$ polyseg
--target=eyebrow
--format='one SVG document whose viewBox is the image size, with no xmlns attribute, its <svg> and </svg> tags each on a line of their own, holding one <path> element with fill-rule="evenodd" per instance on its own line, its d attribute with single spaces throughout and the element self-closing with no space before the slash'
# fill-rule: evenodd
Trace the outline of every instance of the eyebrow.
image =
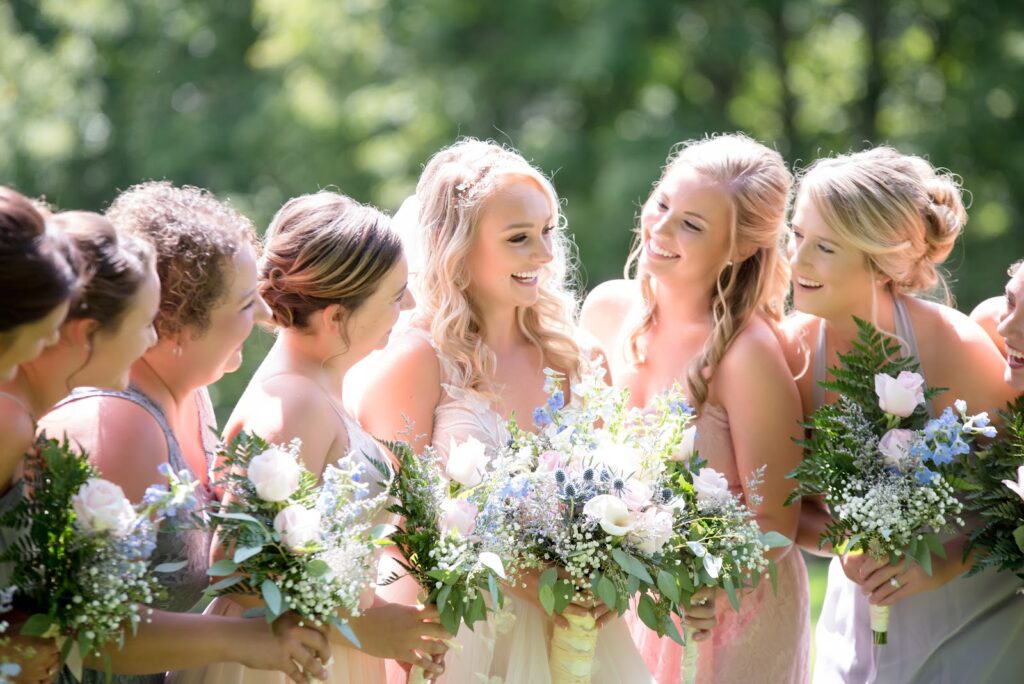
<svg viewBox="0 0 1024 684">
<path fill-rule="evenodd" d="M 253 288 L 245 293 L 242 297 L 239 298 L 238 302 L 240 303 L 244 302 L 256 294 L 257 288 Z"/>
<path fill-rule="evenodd" d="M 507 226 L 502 230 L 506 231 L 515 230 L 526 228 L 533 228 L 536 224 L 532 222 L 521 222 L 519 223 L 511 224 Z M 552 224 L 552 217 L 548 216 L 542 224 L 544 226 Z"/>
</svg>

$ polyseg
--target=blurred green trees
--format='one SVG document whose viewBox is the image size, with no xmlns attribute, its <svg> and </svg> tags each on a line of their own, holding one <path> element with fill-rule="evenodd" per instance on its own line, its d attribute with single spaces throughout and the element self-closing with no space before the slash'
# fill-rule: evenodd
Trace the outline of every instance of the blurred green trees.
<svg viewBox="0 0 1024 684">
<path fill-rule="evenodd" d="M 1020 85 L 1024 80 L 1024 12 L 1018 0 L 691 0 L 517 0 L 231 0 L 9 0 L 0 6 L 0 180 L 66 208 L 103 209 L 120 189 L 142 179 L 161 178 L 204 186 L 236 203 L 262 227 L 289 196 L 329 186 L 392 211 L 413 188 L 419 169 L 434 151 L 464 134 L 511 143 L 554 178 L 579 248 L 584 285 L 620 274 L 636 212 L 673 143 L 714 131 L 743 130 L 775 145 L 797 168 L 822 155 L 888 142 L 958 172 L 974 198 L 965 238 L 948 263 L 962 308 L 1001 291 L 1008 263 L 1023 255 L 1024 149 Z M 244 369 L 215 387 L 222 419 L 250 374 Z M 246 363 L 250 372 L 268 339 L 255 337 Z"/>
</svg>

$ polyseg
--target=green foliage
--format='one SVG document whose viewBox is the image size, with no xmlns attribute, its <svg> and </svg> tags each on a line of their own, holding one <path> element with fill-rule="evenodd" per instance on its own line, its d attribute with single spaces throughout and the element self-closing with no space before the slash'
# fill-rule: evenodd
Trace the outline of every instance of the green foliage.
<svg viewBox="0 0 1024 684">
<path fill-rule="evenodd" d="M 0 180 L 66 208 L 103 209 L 121 188 L 154 177 L 201 185 L 229 198 L 263 227 L 286 198 L 330 186 L 388 209 L 397 208 L 430 155 L 462 134 L 509 141 L 555 179 L 583 263 L 582 282 L 592 285 L 621 273 L 636 215 L 674 142 L 739 128 L 772 143 L 797 167 L 823 155 L 885 142 L 958 172 L 974 199 L 963 245 L 948 262 L 957 298 L 968 307 L 1001 291 L 1007 266 L 1023 254 L 1024 141 L 1018 83 L 1024 50 L 1016 0 L 957 3 L 944 1 L 760 0 L 745 2 L 650 0 L 523 0 L 516 2 L 377 0 L 247 0 L 213 3 L 202 0 L 13 0 L 0 6 Z M 249 344 L 244 369 L 222 381 L 215 397 L 221 421 L 226 418 L 268 345 L 263 335 Z"/>
<path fill-rule="evenodd" d="M 979 557 L 969 574 L 975 574 L 990 568 L 1014 572 L 1024 579 L 1024 501 L 1003 484 L 1003 480 L 1017 481 L 1018 467 L 1024 465 L 1024 397 L 1019 397 L 1001 413 L 1004 422 L 999 431 L 1001 436 L 973 459 L 965 460 L 961 465 L 960 475 L 965 486 L 965 508 L 980 518 L 981 524 L 972 531 L 965 554 L 975 551 Z"/>
</svg>

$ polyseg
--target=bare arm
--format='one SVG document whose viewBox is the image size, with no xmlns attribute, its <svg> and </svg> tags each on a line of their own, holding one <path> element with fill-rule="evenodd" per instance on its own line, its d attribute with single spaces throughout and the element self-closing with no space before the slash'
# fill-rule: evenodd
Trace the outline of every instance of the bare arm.
<svg viewBox="0 0 1024 684">
<path fill-rule="evenodd" d="M 763 531 L 774 530 L 792 541 L 796 541 L 800 512 L 800 502 L 787 506 L 783 503 L 795 487 L 795 482 L 785 476 L 799 464 L 802 457 L 801 448 L 793 441 L 801 436 L 801 411 L 799 395 L 780 346 L 766 323 L 755 320 L 741 333 L 727 353 L 715 378 L 715 391 L 728 415 L 736 466 L 746 497 Z M 763 482 L 755 492 L 749 491 L 749 481 L 763 465 Z M 772 550 L 769 555 L 775 559 L 782 557 L 792 546 Z"/>
<path fill-rule="evenodd" d="M 375 438 L 408 441 L 417 452 L 430 443 L 433 430 L 433 414 L 441 396 L 439 363 L 433 349 L 427 341 L 417 336 L 406 335 L 393 341 L 365 375 L 365 384 L 360 388 L 352 388 L 357 395 L 354 402 L 360 422 Z"/>
<path fill-rule="evenodd" d="M 1000 317 L 1005 312 L 1006 301 L 1004 295 L 987 299 L 974 308 L 970 315 L 971 319 L 979 324 L 996 346 L 1001 355 L 1006 355 L 1005 341 L 996 331 Z"/>
</svg>

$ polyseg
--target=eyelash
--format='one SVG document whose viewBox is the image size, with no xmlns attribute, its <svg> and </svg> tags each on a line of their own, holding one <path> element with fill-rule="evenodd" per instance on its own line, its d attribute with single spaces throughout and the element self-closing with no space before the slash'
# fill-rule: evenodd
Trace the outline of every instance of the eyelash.
<svg viewBox="0 0 1024 684">
<path fill-rule="evenodd" d="M 250 300 L 242 309 L 242 311 L 247 311 L 253 308 L 255 303 L 255 300 Z"/>
<path fill-rule="evenodd" d="M 819 250 L 826 254 L 834 254 L 835 251 L 820 243 L 817 246 Z M 799 242 L 803 240 L 803 235 L 797 231 L 793 230 L 791 234 L 795 242 Z"/>
<path fill-rule="evenodd" d="M 684 220 L 681 225 L 695 232 L 702 232 L 702 228 L 690 221 Z M 664 212 L 668 210 L 668 206 L 660 199 L 656 200 L 656 204 L 660 211 Z"/>
<path fill-rule="evenodd" d="M 527 239 L 528 235 L 526 234 L 518 234 L 509 239 L 508 242 L 515 244 L 520 244 Z M 553 231 L 557 229 L 553 226 L 545 226 L 542 230 L 542 234 L 546 236 L 553 232 Z"/>
</svg>

